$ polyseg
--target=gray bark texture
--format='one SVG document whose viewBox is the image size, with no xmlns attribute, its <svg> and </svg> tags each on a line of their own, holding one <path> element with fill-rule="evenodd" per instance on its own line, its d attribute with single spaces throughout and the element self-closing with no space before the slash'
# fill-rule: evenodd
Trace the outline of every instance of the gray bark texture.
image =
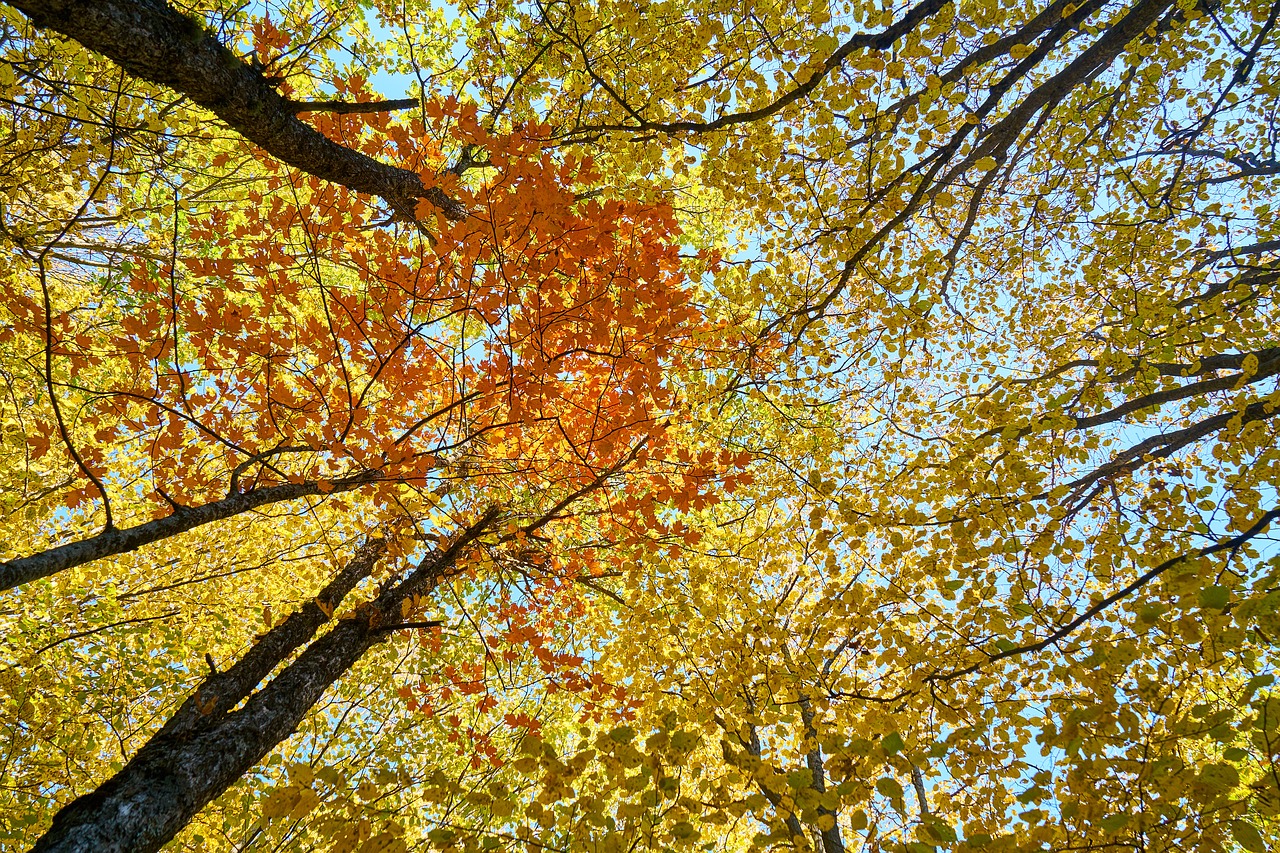
<svg viewBox="0 0 1280 853">
<path fill-rule="evenodd" d="M 213 673 L 118 773 L 92 792 L 75 799 L 57 813 L 48 832 L 36 842 L 31 853 L 140 853 L 159 850 L 197 813 L 252 768 L 292 732 L 328 688 L 400 622 L 400 603 L 413 594 L 424 595 L 454 571 L 459 555 L 498 518 L 498 509 L 490 509 L 445 547 L 431 553 L 405 576 L 316 640 L 311 639 L 327 618 L 316 600 L 331 610 L 369 573 L 385 547 L 381 539 L 368 542 L 321 593 L 257 641 L 247 655 L 225 672 Z M 307 647 L 261 688 L 254 689 L 296 649 Z"/>
<path fill-rule="evenodd" d="M 314 176 L 384 200 L 399 218 L 414 220 L 417 201 L 427 200 L 451 219 L 464 219 L 466 210 L 437 187 L 426 187 L 417 173 L 383 163 L 332 141 L 297 117 L 296 105 L 279 93 L 262 71 L 235 55 L 196 20 L 172 8 L 163 0 L 11 0 L 11 5 L 28 16 L 36 26 L 57 32 L 114 61 L 132 76 L 173 89 L 213 112 L 234 130 L 282 162 Z"/>
</svg>

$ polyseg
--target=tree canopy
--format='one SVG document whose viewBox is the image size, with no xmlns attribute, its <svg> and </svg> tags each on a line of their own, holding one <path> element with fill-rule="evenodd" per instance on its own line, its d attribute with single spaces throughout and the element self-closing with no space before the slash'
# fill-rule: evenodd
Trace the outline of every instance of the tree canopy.
<svg viewBox="0 0 1280 853">
<path fill-rule="evenodd" d="M 52 851 L 435 851 L 439 853 L 893 853 L 1116 850 L 1260 852 L 1280 845 L 1280 546 L 1280 306 L 1280 6 L 1254 0 L 791 0 L 467 0 L 3 0 L 0 25 L 0 849 Z"/>
</svg>

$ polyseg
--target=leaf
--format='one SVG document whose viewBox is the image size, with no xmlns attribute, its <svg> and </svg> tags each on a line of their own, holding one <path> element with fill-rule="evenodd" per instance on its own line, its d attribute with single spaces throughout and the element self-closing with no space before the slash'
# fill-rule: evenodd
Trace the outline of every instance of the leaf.
<svg viewBox="0 0 1280 853">
<path fill-rule="evenodd" d="M 1248 821 L 1240 819 L 1231 821 L 1230 826 L 1232 837 L 1242 848 L 1250 853 L 1263 853 L 1268 847 L 1258 828 Z"/>
<path fill-rule="evenodd" d="M 1202 588 L 1199 595 L 1200 606 L 1206 609 L 1221 609 L 1226 607 L 1230 600 L 1230 590 L 1226 587 L 1218 585 Z"/>
<path fill-rule="evenodd" d="M 934 818 L 929 821 L 925 824 L 925 828 L 931 838 L 935 843 L 947 845 L 955 843 L 958 837 L 956 831 L 948 824 L 941 820 Z"/>
<path fill-rule="evenodd" d="M 1100 822 L 1100 826 L 1106 831 L 1110 833 L 1117 832 L 1127 826 L 1130 820 L 1130 816 L 1126 814 L 1114 814 L 1103 818 Z"/>
<path fill-rule="evenodd" d="M 263 817 L 269 820 L 281 819 L 289 815 L 302 801 L 302 789 L 291 785 L 286 787 L 277 789 L 268 794 L 262 801 L 261 810 Z"/>
<path fill-rule="evenodd" d="M 205 698 L 198 689 L 194 697 L 195 703 L 201 715 L 207 716 L 215 710 L 218 703 L 218 698 L 216 694 Z"/>
<path fill-rule="evenodd" d="M 1243 692 L 1243 700 L 1247 702 L 1252 699 L 1258 689 L 1272 685 L 1275 680 L 1274 675 L 1267 673 L 1252 676 L 1246 683 Z"/>
<path fill-rule="evenodd" d="M 628 726 L 618 726 L 609 731 L 609 738 L 619 744 L 627 744 L 634 740 L 636 733 L 634 729 Z"/>
<path fill-rule="evenodd" d="M 812 772 L 807 769 L 790 772 L 787 776 L 787 783 L 792 789 L 799 790 L 811 787 L 814 780 Z"/>
<path fill-rule="evenodd" d="M 883 795 L 892 799 L 898 799 L 903 797 L 903 790 L 900 784 L 894 779 L 890 777 L 882 777 L 875 782 L 875 788 Z"/>
<path fill-rule="evenodd" d="M 452 843 L 457 836 L 456 832 L 450 829 L 443 827 L 438 827 L 428 831 L 428 837 L 432 843 L 439 847 L 445 847 Z"/>
</svg>

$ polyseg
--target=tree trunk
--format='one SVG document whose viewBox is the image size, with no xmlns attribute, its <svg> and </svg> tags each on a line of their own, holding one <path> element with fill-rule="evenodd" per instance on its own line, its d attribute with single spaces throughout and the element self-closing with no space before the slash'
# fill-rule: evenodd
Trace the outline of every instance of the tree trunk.
<svg viewBox="0 0 1280 853">
<path fill-rule="evenodd" d="M 336 605 L 370 570 L 384 548 L 382 541 L 369 542 L 320 594 L 263 637 L 229 670 L 211 675 L 120 772 L 92 792 L 73 801 L 59 811 L 47 833 L 32 847 L 32 853 L 128 853 L 159 850 L 201 809 L 239 779 L 291 733 L 326 690 L 399 622 L 401 602 L 411 595 L 425 593 L 450 574 L 463 550 L 493 522 L 499 512 L 492 508 L 466 529 L 447 547 L 430 553 L 401 581 L 308 645 L 296 659 L 255 693 L 253 688 L 293 651 L 308 642 Z M 247 699 L 237 711 L 227 711 Z"/>
</svg>

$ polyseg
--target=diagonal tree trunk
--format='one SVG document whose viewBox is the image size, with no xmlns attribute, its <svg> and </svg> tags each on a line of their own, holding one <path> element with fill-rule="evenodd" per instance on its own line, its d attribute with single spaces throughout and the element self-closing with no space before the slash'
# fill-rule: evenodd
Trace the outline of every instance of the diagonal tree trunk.
<svg viewBox="0 0 1280 853">
<path fill-rule="evenodd" d="M 239 779 L 291 733 L 328 688 L 400 622 L 400 603 L 410 596 L 428 592 L 455 569 L 459 556 L 499 515 L 493 507 L 460 533 L 447 547 L 430 553 L 409 574 L 318 639 L 310 639 L 343 597 L 368 574 L 385 547 L 381 540 L 370 541 L 319 595 L 261 638 L 241 660 L 224 672 L 212 674 L 120 772 L 92 792 L 74 800 L 57 813 L 48 832 L 32 847 L 32 853 L 127 853 L 159 850 L 201 809 Z M 294 651 L 305 645 L 298 657 L 256 691 L 255 687 Z"/>
<path fill-rule="evenodd" d="M 427 187 L 417 173 L 383 163 L 332 141 L 297 116 L 300 106 L 281 95 L 260 69 L 240 59 L 194 19 L 169 6 L 164 0 L 9 0 L 12 5 L 27 15 L 37 27 L 53 30 L 113 60 L 132 76 L 174 89 L 214 113 L 236 131 L 280 161 L 313 175 L 383 199 L 399 216 L 414 220 L 417 201 L 427 200 L 452 219 L 463 219 L 467 211 L 437 187 Z"/>
</svg>

